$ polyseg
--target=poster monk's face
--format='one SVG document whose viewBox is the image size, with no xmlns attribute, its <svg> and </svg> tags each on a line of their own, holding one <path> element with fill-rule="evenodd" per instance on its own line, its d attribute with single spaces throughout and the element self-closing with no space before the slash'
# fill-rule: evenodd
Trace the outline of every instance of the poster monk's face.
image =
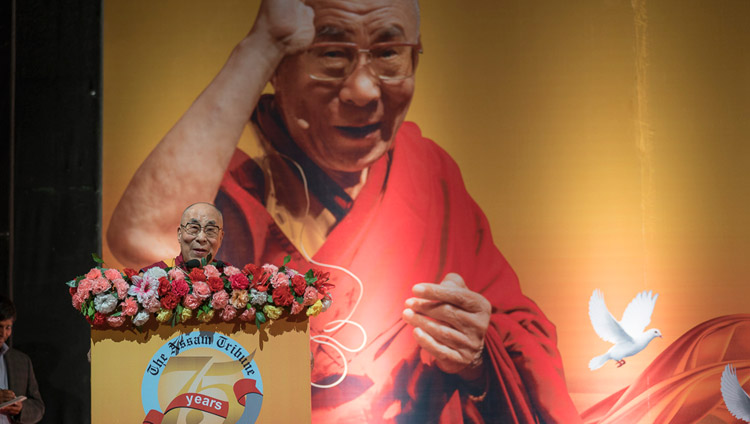
<svg viewBox="0 0 750 424">
<path fill-rule="evenodd" d="M 322 168 L 336 171 L 353 172 L 366 168 L 387 152 L 393 142 L 396 131 L 403 121 L 414 92 L 414 75 L 398 81 L 382 81 L 366 63 L 366 55 L 360 54 L 353 72 L 342 79 L 334 81 L 323 81 L 310 78 L 304 53 L 285 57 L 277 69 L 272 81 L 285 122 L 295 142 Z M 367 49 L 375 43 L 392 42 L 419 43 L 418 12 L 414 0 L 314 0 L 307 2 L 315 11 L 316 38 L 313 43 L 332 42 L 345 42 L 356 43 L 358 48 Z M 309 126 L 301 125 L 299 120 L 304 120 Z"/>
</svg>

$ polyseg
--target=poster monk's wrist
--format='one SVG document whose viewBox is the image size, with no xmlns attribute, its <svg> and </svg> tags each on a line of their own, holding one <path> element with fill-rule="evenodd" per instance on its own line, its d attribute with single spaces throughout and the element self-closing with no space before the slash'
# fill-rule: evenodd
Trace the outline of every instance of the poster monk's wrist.
<svg viewBox="0 0 750 424">
<path fill-rule="evenodd" d="M 485 369 L 486 365 L 484 347 L 473 362 L 458 374 L 458 375 L 463 381 L 466 392 L 467 392 L 472 400 L 481 401 L 485 397 L 489 383 Z"/>
</svg>

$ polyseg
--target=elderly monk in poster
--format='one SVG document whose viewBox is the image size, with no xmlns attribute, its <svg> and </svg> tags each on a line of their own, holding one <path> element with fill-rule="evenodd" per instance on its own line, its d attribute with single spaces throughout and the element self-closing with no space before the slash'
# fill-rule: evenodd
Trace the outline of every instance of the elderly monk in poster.
<svg viewBox="0 0 750 424">
<path fill-rule="evenodd" d="M 186 203 L 214 201 L 224 214 L 223 258 L 235 264 L 279 263 L 289 254 L 294 267 L 316 266 L 330 272 L 335 286 L 333 308 L 311 322 L 311 346 L 314 356 L 312 403 L 314 422 L 576 422 L 580 420 L 567 391 L 554 328 L 536 305 L 522 294 L 516 275 L 493 243 L 487 219 L 467 192 L 456 164 L 438 145 L 422 136 L 417 125 L 404 121 L 415 88 L 415 70 L 422 50 L 417 0 L 263 0 L 252 30 L 237 45 L 221 70 L 138 169 L 115 210 L 108 233 L 111 250 L 126 265 L 141 265 L 169 255 L 174 240 L 170 230 Z M 251 156 L 236 147 L 248 120 L 257 134 L 258 148 Z M 260 96 L 268 81 L 275 94 Z"/>
</svg>

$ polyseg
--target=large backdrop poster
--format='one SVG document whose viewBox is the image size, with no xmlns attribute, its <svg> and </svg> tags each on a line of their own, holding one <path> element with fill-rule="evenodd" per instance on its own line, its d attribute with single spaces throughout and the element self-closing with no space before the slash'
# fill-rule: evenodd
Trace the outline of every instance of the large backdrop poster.
<svg viewBox="0 0 750 424">
<path fill-rule="evenodd" d="M 632 400 L 647 423 L 680 416 L 681 401 L 694 402 L 702 408 L 691 418 L 730 420 L 720 396 L 720 375 L 725 364 L 734 363 L 741 383 L 750 380 L 750 350 L 735 337 L 705 332 L 704 341 L 674 345 L 684 333 L 716 317 L 749 312 L 750 178 L 747 169 L 750 152 L 750 28 L 746 25 L 750 4 L 744 1 L 705 2 L 592 0 L 569 2 L 478 1 L 470 3 L 430 0 L 421 3 L 421 38 L 423 49 L 416 74 L 416 90 L 407 116 L 458 163 L 466 188 L 487 217 L 495 244 L 519 276 L 521 288 L 555 325 L 570 397 L 580 413 L 631 385 L 642 384 Z M 219 70 L 236 44 L 250 29 L 260 1 L 104 1 L 103 234 L 107 232 L 116 205 L 137 168 Z M 588 361 L 611 348 L 593 328 L 588 305 L 595 290 L 600 290 L 610 311 L 617 320 L 639 292 L 648 291 L 658 295 L 648 328 L 659 328 L 661 335 L 619 367 L 613 360 L 592 371 Z M 656 391 L 652 377 L 642 378 L 649 365 L 669 348 L 692 353 L 683 362 L 704 365 L 712 370 L 701 376 L 700 403 L 692 385 L 675 395 Z M 112 254 L 105 235 L 103 256 L 108 265 L 146 266 L 122 262 Z M 241 136 L 240 149 L 253 150 L 253 135 L 249 129 Z M 594 419 L 603 418 L 614 404 L 612 400 Z M 708 351 L 725 353 L 703 363 Z M 666 404 L 658 403 L 671 396 L 682 399 Z M 174 255 L 179 252 L 175 225 Z M 174 182 L 162 181 L 166 190 Z"/>
</svg>

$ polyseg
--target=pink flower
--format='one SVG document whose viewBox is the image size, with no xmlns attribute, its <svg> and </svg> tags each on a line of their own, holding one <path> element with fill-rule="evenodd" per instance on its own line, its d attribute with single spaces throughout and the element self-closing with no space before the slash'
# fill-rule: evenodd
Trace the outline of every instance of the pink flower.
<svg viewBox="0 0 750 424">
<path fill-rule="evenodd" d="M 222 275 L 221 274 L 215 266 L 211 265 L 207 265 L 203 268 L 206 276 L 207 277 L 214 277 L 218 278 Z"/>
<path fill-rule="evenodd" d="M 189 294 L 184 297 L 183 302 L 183 306 L 188 309 L 193 310 L 199 307 L 202 303 L 202 299 L 201 299 L 196 296 L 192 294 Z"/>
<path fill-rule="evenodd" d="M 237 268 L 233 266 L 227 266 L 225 267 L 224 268 L 224 274 L 230 277 L 237 274 L 241 273 L 241 271 Z"/>
<path fill-rule="evenodd" d="M 106 320 L 110 327 L 115 328 L 119 327 L 124 323 L 126 319 L 124 315 L 119 315 L 121 316 L 107 316 Z"/>
<path fill-rule="evenodd" d="M 171 269 L 168 272 L 169 279 L 173 280 L 177 280 L 184 279 L 185 277 L 185 273 L 179 268 L 176 267 Z"/>
<path fill-rule="evenodd" d="M 292 302 L 291 314 L 297 314 L 303 310 L 304 308 L 303 304 L 297 303 L 299 302 L 293 301 L 295 302 Z"/>
<path fill-rule="evenodd" d="M 255 313 L 256 313 L 255 309 L 251 307 L 243 311 L 243 312 L 240 316 L 240 320 L 247 322 L 251 322 L 255 320 Z"/>
<path fill-rule="evenodd" d="M 229 296 L 226 291 L 222 290 L 215 293 L 212 298 L 211 303 L 212 308 L 217 309 L 224 309 L 227 305 L 229 300 Z"/>
<path fill-rule="evenodd" d="M 262 271 L 271 275 L 275 275 L 278 271 L 278 267 L 274 265 L 270 264 L 266 264 L 261 267 Z"/>
<path fill-rule="evenodd" d="M 135 315 L 138 311 L 138 305 L 134 298 L 128 297 L 121 303 L 123 315 L 127 316 L 131 316 Z"/>
<path fill-rule="evenodd" d="M 244 274 L 238 272 L 230 277 L 229 279 L 231 283 L 231 287 L 236 290 L 243 290 L 247 289 L 249 285 L 249 281 Z"/>
<path fill-rule="evenodd" d="M 94 280 L 98 278 L 102 275 L 100 270 L 96 268 L 92 268 L 86 275 L 86 278 L 90 280 Z"/>
<path fill-rule="evenodd" d="M 150 297 L 156 297 L 160 280 L 149 275 L 144 274 L 143 276 L 133 276 L 131 279 L 133 284 L 129 288 L 128 295 L 136 297 L 142 305 L 146 299 Z"/>
<path fill-rule="evenodd" d="M 201 299 L 205 299 L 209 297 L 211 293 L 210 288 L 206 282 L 200 281 L 193 281 L 193 292 L 197 297 Z"/>
<path fill-rule="evenodd" d="M 83 300 L 86 300 L 88 298 L 89 294 L 93 287 L 93 281 L 88 279 L 84 279 L 79 282 L 79 283 L 77 287 L 77 292 L 82 294 L 81 295 Z"/>
<path fill-rule="evenodd" d="M 99 294 L 106 291 L 110 289 L 111 285 L 111 284 L 107 279 L 100 276 L 100 277 L 96 278 L 93 283 L 92 290 L 93 294 Z"/>
<path fill-rule="evenodd" d="M 179 279 L 172 281 L 171 285 L 173 293 L 178 296 L 182 297 L 188 294 L 190 288 L 187 283 L 184 279 Z"/>
<path fill-rule="evenodd" d="M 303 305 L 305 306 L 309 306 L 313 304 L 318 300 L 319 296 L 318 291 L 312 286 L 308 286 L 305 291 L 304 296 L 304 300 Z"/>
<path fill-rule="evenodd" d="M 78 292 L 72 296 L 72 303 L 75 309 L 80 311 L 81 310 L 81 306 L 84 300 L 81 292 Z"/>
<path fill-rule="evenodd" d="M 117 279 L 121 279 L 123 278 L 121 273 L 116 269 L 111 268 L 106 270 L 105 269 L 104 275 L 108 280 L 113 281 Z"/>
<path fill-rule="evenodd" d="M 220 316 L 222 320 L 227 322 L 233 320 L 237 315 L 237 311 L 234 307 L 230 305 L 226 305 L 220 313 Z"/>
<path fill-rule="evenodd" d="M 155 295 L 145 299 L 142 303 L 143 306 L 145 310 L 151 313 L 155 313 L 159 311 L 161 308 L 161 303 L 159 299 Z"/>
<path fill-rule="evenodd" d="M 271 283 L 274 288 L 274 289 L 278 289 L 280 287 L 285 286 L 289 286 L 289 279 L 287 275 L 283 273 L 278 273 L 272 278 Z"/>
<path fill-rule="evenodd" d="M 117 292 L 117 295 L 120 300 L 124 299 L 127 294 L 129 287 L 130 286 L 126 283 L 124 279 L 120 278 L 121 279 L 117 279 L 113 280 L 113 284 Z"/>
</svg>

